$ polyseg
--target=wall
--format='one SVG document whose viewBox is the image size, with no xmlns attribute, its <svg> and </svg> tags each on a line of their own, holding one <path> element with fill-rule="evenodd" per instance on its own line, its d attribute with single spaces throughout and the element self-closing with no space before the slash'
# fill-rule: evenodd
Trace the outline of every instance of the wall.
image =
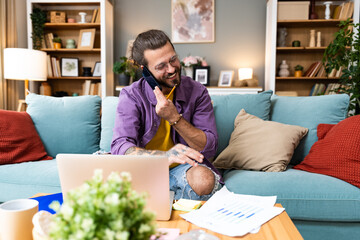
<svg viewBox="0 0 360 240">
<path fill-rule="evenodd" d="M 204 57 L 211 67 L 211 85 L 217 85 L 218 78 L 221 70 L 231 70 L 235 71 L 235 75 L 234 79 L 238 79 L 237 70 L 240 67 L 254 67 L 254 75 L 258 78 L 260 86 L 264 86 L 265 43 L 266 9 L 266 0 L 215 0 L 215 42 L 203 44 L 175 44 L 176 50 L 181 59 L 189 55 L 196 55 Z M 141 32 L 150 29 L 155 28 L 163 30 L 171 37 L 171 0 L 114 0 L 114 17 L 115 34 L 114 58 L 115 60 L 126 54 L 126 48 L 128 40 L 133 39 Z"/>
</svg>

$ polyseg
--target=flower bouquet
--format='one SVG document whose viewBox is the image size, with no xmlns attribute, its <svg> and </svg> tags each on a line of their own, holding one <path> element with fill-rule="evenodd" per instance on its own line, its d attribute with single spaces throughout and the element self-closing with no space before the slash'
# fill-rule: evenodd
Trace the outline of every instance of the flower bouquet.
<svg viewBox="0 0 360 240">
<path fill-rule="evenodd" d="M 131 189 L 131 177 L 129 173 L 123 172 L 120 174 L 112 172 L 104 183 L 101 170 L 96 170 L 93 178 L 85 183 L 79 188 L 69 192 L 66 197 L 62 206 L 57 202 L 53 202 L 50 206 L 58 213 L 51 216 L 51 223 L 48 230 L 43 232 L 49 232 L 49 239 L 132 239 L 148 239 L 156 232 L 155 217 L 154 213 L 144 210 L 146 202 L 144 194 L 139 194 Z"/>
<path fill-rule="evenodd" d="M 208 66 L 208 65 L 204 58 L 197 56 L 188 56 L 184 58 L 183 58 L 181 62 L 181 67 L 182 65 L 185 71 L 185 75 L 191 77 L 193 77 L 193 67 L 197 66 L 201 66 L 203 67 Z"/>
</svg>

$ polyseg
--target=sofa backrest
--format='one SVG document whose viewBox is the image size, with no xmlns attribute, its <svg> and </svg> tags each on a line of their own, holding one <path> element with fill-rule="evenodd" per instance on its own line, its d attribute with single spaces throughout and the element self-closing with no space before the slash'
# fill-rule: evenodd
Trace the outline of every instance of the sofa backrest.
<svg viewBox="0 0 360 240">
<path fill-rule="evenodd" d="M 33 120 L 35 127 L 42 141 L 49 156 L 55 157 L 59 153 L 85 153 L 89 154 L 99 150 L 100 134 L 100 116 L 101 98 L 97 96 L 90 96 L 68 97 L 58 98 L 34 94 L 30 94 L 25 98 L 28 105 L 27 111 Z"/>
<path fill-rule="evenodd" d="M 219 145 L 217 153 L 220 153 L 228 144 L 232 132 L 234 128 L 234 120 L 239 111 L 243 108 L 248 112 L 265 120 L 269 120 L 270 107 L 271 107 L 270 99 L 273 91 L 267 91 L 259 94 L 237 95 L 238 94 L 230 95 L 211 96 L 213 101 L 214 111 L 219 138 Z M 110 151 L 110 147 L 112 138 L 112 131 L 114 126 L 115 114 L 118 101 L 118 97 L 107 97 L 103 99 L 102 108 L 102 112 L 101 127 L 102 125 L 100 146 L 101 150 Z"/>
<path fill-rule="evenodd" d="M 309 152 L 313 144 L 318 140 L 317 135 L 317 127 L 319 123 L 336 124 L 346 118 L 349 104 L 349 96 L 345 94 L 337 94 L 333 95 L 298 97 L 287 97 L 274 95 L 271 99 L 271 107 L 270 120 L 286 124 L 302 126 L 308 128 L 309 130 L 308 134 L 302 139 L 295 151 L 290 163 L 294 165 L 300 163 Z"/>
</svg>

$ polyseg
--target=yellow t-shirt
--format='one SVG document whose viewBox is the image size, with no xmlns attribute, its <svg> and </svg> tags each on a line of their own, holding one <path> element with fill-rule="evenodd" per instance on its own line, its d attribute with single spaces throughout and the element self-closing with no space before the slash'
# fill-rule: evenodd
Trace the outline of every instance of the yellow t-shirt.
<svg viewBox="0 0 360 240">
<path fill-rule="evenodd" d="M 171 128 L 170 123 L 162 118 L 161 117 L 161 121 L 158 130 L 155 135 L 150 141 L 150 142 L 146 144 L 145 149 L 150 150 L 156 150 L 167 151 L 169 150 L 175 145 L 172 139 Z M 170 165 L 170 168 L 172 168 L 178 165 L 179 164 L 174 163 Z M 173 94 L 172 94 L 169 99 L 169 100 L 173 101 Z"/>
</svg>

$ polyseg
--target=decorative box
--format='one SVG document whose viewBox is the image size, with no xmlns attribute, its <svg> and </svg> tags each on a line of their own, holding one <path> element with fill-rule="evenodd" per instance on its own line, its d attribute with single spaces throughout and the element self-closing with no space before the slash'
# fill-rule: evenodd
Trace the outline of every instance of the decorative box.
<svg viewBox="0 0 360 240">
<path fill-rule="evenodd" d="M 65 14 L 66 16 L 65 12 L 61 11 L 50 11 L 50 22 L 53 23 L 65 23 Z"/>
<path fill-rule="evenodd" d="M 278 20 L 308 20 L 309 18 L 309 11 L 310 1 L 292 1 L 290 2 L 278 2 Z"/>
</svg>

